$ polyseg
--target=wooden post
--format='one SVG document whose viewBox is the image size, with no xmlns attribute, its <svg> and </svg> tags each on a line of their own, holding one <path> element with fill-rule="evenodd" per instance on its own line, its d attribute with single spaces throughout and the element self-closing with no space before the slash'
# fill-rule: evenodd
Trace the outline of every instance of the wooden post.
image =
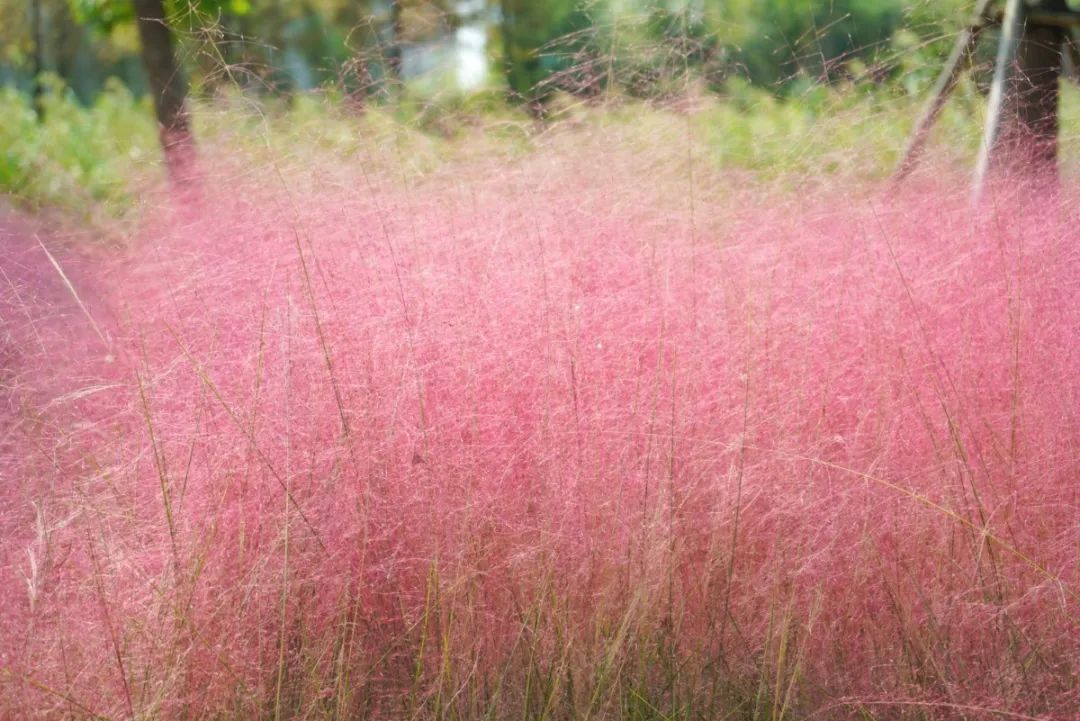
<svg viewBox="0 0 1080 721">
<path fill-rule="evenodd" d="M 959 81 L 962 69 L 968 64 L 987 22 L 987 13 L 990 0 L 979 0 L 971 23 L 960 34 L 948 59 L 933 88 L 931 97 L 913 130 L 894 175 L 894 180 L 900 181 L 912 171 L 922 155 L 931 129 L 944 107 L 947 100 Z"/>
</svg>

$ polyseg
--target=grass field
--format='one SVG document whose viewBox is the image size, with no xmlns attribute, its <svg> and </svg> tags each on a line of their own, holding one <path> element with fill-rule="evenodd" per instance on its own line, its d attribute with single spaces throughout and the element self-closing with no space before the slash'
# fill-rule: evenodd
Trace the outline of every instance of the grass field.
<svg viewBox="0 0 1080 721">
<path fill-rule="evenodd" d="M 4 436 L 0 440 L 0 718 L 217 719 L 1033 719 L 1067 721 L 1080 706 L 1080 424 L 1080 228 L 1075 183 L 1075 132 L 1066 131 L 1061 197 L 1036 201 L 1016 187 L 971 207 L 967 168 L 977 140 L 977 94 L 963 94 L 944 121 L 935 156 L 901 188 L 884 181 L 919 104 L 911 97 L 810 91 L 796 103 L 735 87 L 726 101 L 703 99 L 674 108 L 568 105 L 544 128 L 509 110 L 348 114 L 311 99 L 257 111 L 240 99 L 198 110 L 202 185 L 172 199 L 155 179 L 153 127 L 119 88 L 87 110 L 59 100 L 42 127 L 14 95 L 3 96 L 16 121 L 3 132 L 3 182 L 26 207 L 54 207 L 122 239 L 121 248 L 59 248 L 40 274 L 13 275 L 2 285 Z"/>
</svg>

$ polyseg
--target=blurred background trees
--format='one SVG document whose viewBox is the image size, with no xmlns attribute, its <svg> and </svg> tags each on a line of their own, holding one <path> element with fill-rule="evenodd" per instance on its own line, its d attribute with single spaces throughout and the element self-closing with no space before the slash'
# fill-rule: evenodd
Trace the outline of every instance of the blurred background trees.
<svg viewBox="0 0 1080 721">
<path fill-rule="evenodd" d="M 514 100 L 540 106 L 558 90 L 590 95 L 603 91 L 647 96 L 667 93 L 673 78 L 685 79 L 688 70 L 717 90 L 731 77 L 740 77 L 782 95 L 807 82 L 835 82 L 866 71 L 879 81 L 903 72 L 905 52 L 916 51 L 934 59 L 963 19 L 968 0 L 260 0 L 165 0 L 166 13 L 178 42 L 178 57 L 196 92 L 209 96 L 229 85 L 264 94 L 333 87 L 362 104 L 381 100 L 403 84 L 430 92 L 503 87 Z M 0 0 L 0 81 L 31 93 L 41 72 L 55 73 L 84 103 L 100 92 L 107 77 L 116 77 L 138 96 L 148 91 L 147 73 L 140 63 L 132 0 Z"/>
</svg>

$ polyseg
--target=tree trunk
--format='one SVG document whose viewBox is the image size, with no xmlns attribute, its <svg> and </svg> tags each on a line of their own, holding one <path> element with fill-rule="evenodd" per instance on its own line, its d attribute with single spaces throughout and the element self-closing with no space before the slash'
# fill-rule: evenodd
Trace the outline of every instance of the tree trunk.
<svg viewBox="0 0 1080 721">
<path fill-rule="evenodd" d="M 1007 151 L 1016 154 L 1015 160 L 1020 166 L 1040 175 L 1056 173 L 1059 119 L 1059 82 L 1062 71 L 1065 32 L 1062 28 L 1028 23 L 1021 37 L 1017 52 L 1013 107 L 1009 109 L 1012 116 L 1003 128 L 1002 142 Z M 1068 10 L 1065 0 L 1042 2 L 1044 9 L 1064 12 Z"/>
<path fill-rule="evenodd" d="M 1057 176 L 1059 81 L 1062 73 L 1065 30 L 1061 27 L 1032 21 L 1031 14 L 1039 12 L 1068 13 L 1067 0 L 1047 0 L 1031 5 L 1023 0 L 1009 0 L 1006 9 L 983 142 L 976 171 L 976 196 L 985 182 L 1006 179 L 1011 183 L 1025 178 L 1038 184 L 1055 183 Z"/>
<path fill-rule="evenodd" d="M 390 39 L 386 54 L 388 78 L 396 86 L 400 86 L 403 80 L 402 75 L 403 37 L 404 31 L 402 15 L 402 0 L 391 0 L 390 15 Z"/>
<path fill-rule="evenodd" d="M 148 77 L 150 90 L 153 96 L 161 143 L 170 175 L 173 180 L 187 181 L 191 179 L 194 147 L 186 104 L 187 84 L 174 55 L 172 38 L 166 18 L 163 0 L 133 0 L 142 50 L 141 58 Z"/>
<path fill-rule="evenodd" d="M 47 51 L 49 20 L 47 9 L 43 7 L 44 0 L 31 0 L 30 15 L 34 42 L 33 69 L 33 100 L 34 108 L 39 120 L 44 118 L 42 74 L 48 69 Z"/>
</svg>

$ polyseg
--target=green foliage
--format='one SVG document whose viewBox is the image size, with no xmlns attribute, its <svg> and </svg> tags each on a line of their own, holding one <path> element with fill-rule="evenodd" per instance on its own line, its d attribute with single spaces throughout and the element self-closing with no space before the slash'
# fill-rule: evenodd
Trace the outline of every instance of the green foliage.
<svg viewBox="0 0 1080 721">
<path fill-rule="evenodd" d="M 71 92 L 56 77 L 45 77 L 44 119 L 39 122 L 29 97 L 10 88 L 0 88 L 0 112 L 6 120 L 0 124 L 0 188 L 25 204 L 57 208 L 74 213 L 89 213 L 99 210 L 119 214 L 130 205 L 132 184 L 137 180 L 139 165 L 157 157 L 157 135 L 148 103 L 136 101 L 122 84 L 112 80 L 89 108 L 79 104 Z"/>
<path fill-rule="evenodd" d="M 560 84 L 559 80 L 567 78 L 570 70 L 589 61 L 588 29 L 593 25 L 589 11 L 576 0 L 552 0 L 540 3 L 533 0 L 500 0 L 500 28 L 506 77 L 511 93 L 531 104 L 543 103 Z"/>
<path fill-rule="evenodd" d="M 755 83 L 776 88 L 804 75 L 818 81 L 833 81 L 843 76 L 846 63 L 855 58 L 870 58 L 887 47 L 892 36 L 901 26 L 904 16 L 902 0 L 770 0 L 766 3 L 755 0 L 736 0 L 722 4 L 709 18 L 734 49 L 733 59 L 741 72 Z"/>
<path fill-rule="evenodd" d="M 612 6 L 609 19 L 603 28 L 604 40 L 600 42 L 608 56 L 606 67 L 608 85 L 633 97 L 660 98 L 683 92 L 692 78 L 701 75 L 714 90 L 721 85 L 730 61 L 730 50 L 721 39 L 721 35 L 704 14 L 691 2 L 667 2 L 663 0 L 652 0 L 639 7 L 637 3 Z"/>
<path fill-rule="evenodd" d="M 596 24 L 594 35 L 604 37 L 594 42 L 607 56 L 604 66 L 609 82 L 634 97 L 661 97 L 684 91 L 690 78 L 701 78 L 712 90 L 722 90 L 727 79 L 738 76 L 781 95 L 797 94 L 810 84 L 829 84 L 860 75 L 878 82 L 903 74 L 933 74 L 948 50 L 953 32 L 969 18 L 971 0 L 829 0 L 634 0 L 610 0 L 602 22 Z M 908 82 L 922 82 L 917 76 Z"/>
<path fill-rule="evenodd" d="M 783 98 L 737 77 L 729 81 L 725 100 L 711 104 L 692 119 L 696 137 L 707 149 L 707 155 L 726 168 L 752 171 L 760 176 L 804 178 L 826 175 L 886 176 L 892 170 L 920 104 L 917 98 L 892 93 L 887 89 L 865 92 L 855 87 L 833 88 L 811 84 L 790 88 L 791 97 Z M 956 152 L 973 153 L 979 129 L 969 105 L 961 102 L 951 106 L 942 121 L 940 130 L 948 135 Z"/>
<path fill-rule="evenodd" d="M 121 0 L 69 0 L 71 11 L 75 19 L 96 29 L 107 31 L 120 24 L 134 20 L 133 2 Z"/>
<path fill-rule="evenodd" d="M 123 23 L 134 21 L 134 9 L 132 0 L 69 0 L 72 13 L 77 20 L 99 30 L 108 31 Z M 165 0 L 167 15 L 174 17 L 187 14 L 194 15 L 213 15 L 223 12 L 235 14 L 245 14 L 252 9 L 250 0 Z"/>
</svg>

